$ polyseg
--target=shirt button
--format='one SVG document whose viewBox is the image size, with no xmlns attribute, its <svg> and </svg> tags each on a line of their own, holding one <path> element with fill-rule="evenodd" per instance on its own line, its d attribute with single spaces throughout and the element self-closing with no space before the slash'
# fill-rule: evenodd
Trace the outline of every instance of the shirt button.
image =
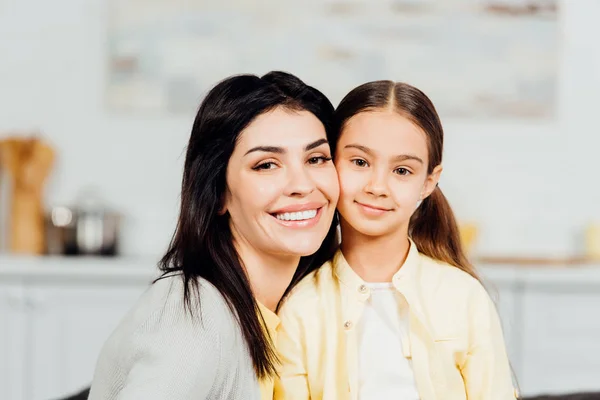
<svg viewBox="0 0 600 400">
<path fill-rule="evenodd" d="M 348 320 L 344 322 L 344 327 L 346 330 L 350 330 L 352 327 L 353 326 L 352 321 Z"/>
<path fill-rule="evenodd" d="M 359 292 L 364 294 L 365 293 L 369 290 L 368 289 L 366 285 L 365 284 L 361 284 L 358 289 Z"/>
</svg>

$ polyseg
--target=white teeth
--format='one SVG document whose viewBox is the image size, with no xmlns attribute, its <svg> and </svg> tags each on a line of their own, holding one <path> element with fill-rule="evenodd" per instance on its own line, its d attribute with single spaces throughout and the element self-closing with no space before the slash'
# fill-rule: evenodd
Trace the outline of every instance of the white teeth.
<svg viewBox="0 0 600 400">
<path fill-rule="evenodd" d="M 305 210 L 307 211 L 292 212 L 288 213 L 276 214 L 276 218 L 280 220 L 289 221 L 295 221 L 311 219 L 315 217 L 317 213 L 317 210 Z"/>
</svg>

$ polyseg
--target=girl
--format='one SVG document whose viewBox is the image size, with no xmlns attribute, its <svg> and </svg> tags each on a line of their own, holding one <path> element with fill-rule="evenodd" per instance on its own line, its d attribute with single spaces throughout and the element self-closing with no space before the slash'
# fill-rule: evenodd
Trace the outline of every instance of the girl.
<svg viewBox="0 0 600 400">
<path fill-rule="evenodd" d="M 495 307 L 462 250 L 455 218 L 438 184 L 442 170 L 443 130 L 434 106 L 425 94 L 410 85 L 386 81 L 377 81 L 358 86 L 344 98 L 335 113 L 339 135 L 333 145 L 340 186 L 339 214 L 342 240 L 340 249 L 332 260 L 303 280 L 280 310 L 281 325 L 278 347 L 282 364 L 274 399 L 322 399 L 487 400 L 514 399 L 511 374 L 499 320 Z"/>
<path fill-rule="evenodd" d="M 272 400 L 275 356 L 273 346 L 276 341 L 275 331 L 279 322 L 275 312 L 283 295 L 301 278 L 330 257 L 337 242 L 332 221 L 338 196 L 338 182 L 328 143 L 332 125 L 333 107 L 323 94 L 288 73 L 272 72 L 262 77 L 243 75 L 227 78 L 210 91 L 200 107 L 193 125 L 185 161 L 179 222 L 170 247 L 160 264 L 163 276 L 153 283 L 107 341 L 100 356 L 90 394 L 89 400 L 202 400 L 248 400 Z"/>
</svg>

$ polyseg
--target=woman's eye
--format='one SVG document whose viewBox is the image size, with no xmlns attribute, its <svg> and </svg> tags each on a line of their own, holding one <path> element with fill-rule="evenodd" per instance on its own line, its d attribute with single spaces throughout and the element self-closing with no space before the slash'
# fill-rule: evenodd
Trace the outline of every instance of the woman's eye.
<svg viewBox="0 0 600 400">
<path fill-rule="evenodd" d="M 410 171 L 405 168 L 401 168 L 403 167 L 396 169 L 395 172 L 400 175 L 406 175 L 410 174 Z"/>
<path fill-rule="evenodd" d="M 368 165 L 366 161 L 361 159 L 355 159 L 351 161 L 351 162 L 357 166 L 362 167 L 364 167 Z"/>
<path fill-rule="evenodd" d="M 264 162 L 266 163 L 262 163 L 252 168 L 254 170 L 267 170 L 274 169 L 276 166 L 277 165 L 273 162 Z"/>
<path fill-rule="evenodd" d="M 332 160 L 332 158 L 331 157 L 319 156 L 317 157 L 311 157 L 308 161 L 309 164 L 314 165 L 319 165 Z"/>
</svg>

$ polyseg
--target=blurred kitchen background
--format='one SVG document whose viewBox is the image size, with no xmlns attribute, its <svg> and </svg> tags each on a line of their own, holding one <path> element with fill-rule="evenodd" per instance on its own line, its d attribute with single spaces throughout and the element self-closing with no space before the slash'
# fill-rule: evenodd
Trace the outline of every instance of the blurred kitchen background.
<svg viewBox="0 0 600 400">
<path fill-rule="evenodd" d="M 600 44 L 600 0 L 308 0 L 297 2 L 254 0 L 203 1 L 141 0 L 0 0 L 0 400 L 46 400 L 64 398 L 87 388 L 101 345 L 157 272 L 155 264 L 166 248 L 176 222 L 182 166 L 195 109 L 208 89 L 227 75 L 246 72 L 261 74 L 274 69 L 288 70 L 325 92 L 335 104 L 355 85 L 378 78 L 405 81 L 423 89 L 438 107 L 446 132 L 444 171 L 440 185 L 455 209 L 468 250 L 498 303 L 516 379 L 524 396 L 600 390 L 600 180 L 598 173 L 600 142 Z"/>
</svg>

